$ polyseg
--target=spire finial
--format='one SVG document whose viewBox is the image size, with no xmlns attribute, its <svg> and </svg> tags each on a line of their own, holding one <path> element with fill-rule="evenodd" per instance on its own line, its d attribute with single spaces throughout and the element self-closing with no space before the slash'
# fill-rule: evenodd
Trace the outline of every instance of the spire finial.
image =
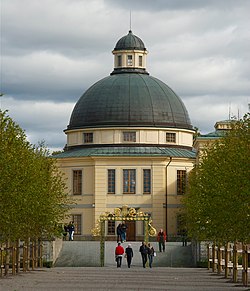
<svg viewBox="0 0 250 291">
<path fill-rule="evenodd" d="M 130 11 L 130 31 L 132 31 L 131 26 L 132 16 L 131 9 Z"/>
</svg>

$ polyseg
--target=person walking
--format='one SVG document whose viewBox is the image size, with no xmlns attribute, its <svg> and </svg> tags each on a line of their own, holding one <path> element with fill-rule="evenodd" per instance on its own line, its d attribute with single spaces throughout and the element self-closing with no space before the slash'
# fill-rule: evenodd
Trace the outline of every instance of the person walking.
<svg viewBox="0 0 250 291">
<path fill-rule="evenodd" d="M 142 246 L 141 244 L 139 251 L 141 254 L 143 266 L 143 268 L 147 268 L 146 267 L 148 252 L 148 248 L 145 242 L 142 242 Z"/>
<path fill-rule="evenodd" d="M 149 267 L 152 268 L 153 259 L 155 251 L 154 250 L 153 246 L 150 245 L 150 243 L 148 243 L 148 255 L 149 263 Z"/>
<path fill-rule="evenodd" d="M 117 264 L 117 268 L 121 267 L 123 254 L 124 254 L 124 248 L 122 247 L 120 242 L 118 242 L 118 244 L 115 250 L 115 256 Z"/>
<path fill-rule="evenodd" d="M 165 252 L 165 248 L 166 234 L 163 230 L 164 229 L 160 229 L 159 233 L 158 231 L 157 239 L 159 246 L 159 250 L 161 253 L 163 249 L 163 252 Z"/>
<path fill-rule="evenodd" d="M 71 221 L 68 226 L 69 237 L 69 241 L 73 241 L 74 232 L 75 230 L 74 223 L 75 222 Z"/>
<path fill-rule="evenodd" d="M 122 235 L 122 227 L 121 229 L 122 224 L 120 223 L 119 223 L 116 229 L 117 237 L 117 243 L 120 242 L 122 242 L 121 233 Z"/>
<path fill-rule="evenodd" d="M 133 250 L 131 246 L 131 244 L 128 244 L 127 248 L 125 250 L 125 255 L 127 260 L 127 264 L 128 268 L 130 268 L 133 256 Z"/>
</svg>

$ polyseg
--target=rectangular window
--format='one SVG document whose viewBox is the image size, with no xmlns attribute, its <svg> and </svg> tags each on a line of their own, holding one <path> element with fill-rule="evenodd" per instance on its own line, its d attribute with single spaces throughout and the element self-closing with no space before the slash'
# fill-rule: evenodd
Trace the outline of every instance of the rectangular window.
<svg viewBox="0 0 250 291">
<path fill-rule="evenodd" d="M 185 194 L 186 186 L 186 179 L 187 177 L 186 170 L 177 170 L 177 195 L 181 195 Z"/>
<path fill-rule="evenodd" d="M 172 143 L 176 143 L 176 133 L 166 133 L 166 142 Z"/>
<path fill-rule="evenodd" d="M 73 195 L 81 195 L 82 193 L 82 170 L 73 170 Z"/>
<path fill-rule="evenodd" d="M 136 170 L 134 169 L 128 169 L 124 170 L 123 171 L 123 193 L 130 194 L 135 194 L 136 188 Z"/>
<path fill-rule="evenodd" d="M 81 235 L 82 227 L 82 215 L 80 214 L 76 214 L 72 215 L 72 220 L 74 224 L 75 230 L 74 229 L 74 234 L 79 235 Z"/>
<path fill-rule="evenodd" d="M 142 67 L 142 56 L 139 56 L 139 66 Z"/>
<path fill-rule="evenodd" d="M 150 194 L 151 192 L 151 170 L 149 169 L 144 169 L 143 172 L 143 193 L 146 194 Z"/>
<path fill-rule="evenodd" d="M 132 66 L 133 64 L 133 62 L 132 55 L 128 55 L 127 58 L 127 64 L 128 66 Z"/>
<path fill-rule="evenodd" d="M 110 235 L 115 235 L 115 221 L 108 221 L 108 230 L 107 234 Z"/>
<path fill-rule="evenodd" d="M 117 66 L 120 67 L 122 66 L 122 55 L 118 55 L 117 58 Z"/>
<path fill-rule="evenodd" d="M 136 132 L 123 132 L 123 141 L 126 142 L 136 142 Z"/>
<path fill-rule="evenodd" d="M 91 132 L 89 133 L 84 133 L 83 135 L 84 143 L 93 143 L 93 133 Z"/>
<path fill-rule="evenodd" d="M 108 169 L 108 193 L 111 194 L 115 194 L 115 169 Z"/>
</svg>

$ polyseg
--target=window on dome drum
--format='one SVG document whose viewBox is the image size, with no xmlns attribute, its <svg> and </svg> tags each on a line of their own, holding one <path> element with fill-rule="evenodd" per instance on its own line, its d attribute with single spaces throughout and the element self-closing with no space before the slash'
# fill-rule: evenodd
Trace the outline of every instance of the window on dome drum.
<svg viewBox="0 0 250 291">
<path fill-rule="evenodd" d="M 108 221 L 108 227 L 107 234 L 110 235 L 115 235 L 115 221 Z"/>
<path fill-rule="evenodd" d="M 120 67 L 122 66 L 122 55 L 118 55 L 117 58 L 117 66 Z"/>
<path fill-rule="evenodd" d="M 136 132 L 123 132 L 123 141 L 126 142 L 136 142 Z"/>
<path fill-rule="evenodd" d="M 139 56 L 139 66 L 142 67 L 142 56 Z"/>
<path fill-rule="evenodd" d="M 115 169 L 108 169 L 108 193 L 111 194 L 115 194 Z"/>
<path fill-rule="evenodd" d="M 186 170 L 177 170 L 177 195 L 184 195 L 186 190 L 187 175 Z"/>
<path fill-rule="evenodd" d="M 82 215 L 80 214 L 76 214 L 72 215 L 72 220 L 74 224 L 75 230 L 74 229 L 74 234 L 79 235 L 81 235 L 82 225 Z"/>
<path fill-rule="evenodd" d="M 151 192 L 151 170 L 149 169 L 143 169 L 143 193 L 146 194 L 150 194 Z"/>
<path fill-rule="evenodd" d="M 136 188 L 136 170 L 134 169 L 127 169 L 123 170 L 123 193 L 128 194 L 135 194 Z"/>
<path fill-rule="evenodd" d="M 128 55 L 127 58 L 127 64 L 128 66 L 132 66 L 133 64 L 133 60 L 132 55 Z"/>
<path fill-rule="evenodd" d="M 176 143 L 176 133 L 168 133 L 167 131 L 166 136 L 166 142 L 172 143 Z"/>
<path fill-rule="evenodd" d="M 81 195 L 82 193 L 82 170 L 73 170 L 73 195 Z"/>
<path fill-rule="evenodd" d="M 85 143 L 93 143 L 93 133 L 91 132 L 89 133 L 83 133 L 84 144 Z"/>
</svg>

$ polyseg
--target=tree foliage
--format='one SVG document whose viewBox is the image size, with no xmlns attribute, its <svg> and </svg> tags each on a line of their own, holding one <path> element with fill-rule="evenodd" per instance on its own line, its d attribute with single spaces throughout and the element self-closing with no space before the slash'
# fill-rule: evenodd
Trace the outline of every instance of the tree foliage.
<svg viewBox="0 0 250 291">
<path fill-rule="evenodd" d="M 206 148 L 200 162 L 192 171 L 189 177 L 189 185 L 188 193 L 183 200 L 187 217 L 189 235 L 200 240 L 207 239 L 220 242 L 231 241 L 235 241 L 250 242 L 250 236 L 250 158 L 250 116 L 248 113 L 242 120 L 238 121 L 232 122 L 232 128 L 225 136 Z"/>
<path fill-rule="evenodd" d="M 57 226 L 62 220 L 68 209 L 70 202 L 65 190 L 65 184 L 63 176 L 56 167 L 55 160 L 49 157 L 48 152 L 44 145 L 34 146 L 27 141 L 25 133 L 5 112 L 0 111 L 0 235 L 1 239 L 9 239 L 14 240 L 18 238 L 25 239 L 29 237 L 49 237 L 55 235 L 57 231 Z"/>
</svg>

